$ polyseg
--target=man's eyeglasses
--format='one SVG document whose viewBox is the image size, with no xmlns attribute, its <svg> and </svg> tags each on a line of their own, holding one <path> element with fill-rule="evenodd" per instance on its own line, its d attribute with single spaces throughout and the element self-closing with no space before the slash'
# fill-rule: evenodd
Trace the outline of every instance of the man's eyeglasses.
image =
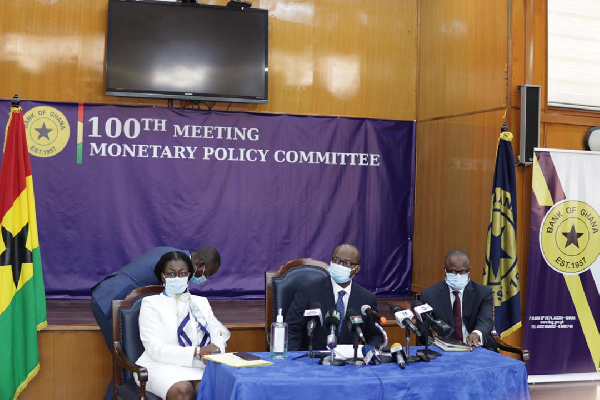
<svg viewBox="0 0 600 400">
<path fill-rule="evenodd" d="M 173 278 L 177 277 L 181 278 L 185 278 L 189 277 L 190 273 L 186 271 L 182 271 L 178 273 L 171 271 L 169 271 L 164 273 L 164 275 L 168 278 Z"/>
<path fill-rule="evenodd" d="M 350 268 L 359 265 L 359 264 L 352 263 L 350 260 L 343 260 L 336 256 L 335 256 L 333 257 L 332 258 L 332 262 L 336 264 L 341 265 L 345 267 Z"/>
<path fill-rule="evenodd" d="M 450 274 L 451 275 L 465 275 L 469 273 L 470 272 L 470 268 L 469 270 L 463 270 L 459 271 L 449 270 L 446 268 L 445 269 L 446 273 Z"/>
</svg>

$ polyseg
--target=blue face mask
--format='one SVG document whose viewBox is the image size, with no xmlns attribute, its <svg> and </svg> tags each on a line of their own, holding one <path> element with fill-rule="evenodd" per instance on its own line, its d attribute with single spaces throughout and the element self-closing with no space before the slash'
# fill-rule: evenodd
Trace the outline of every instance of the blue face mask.
<svg viewBox="0 0 600 400">
<path fill-rule="evenodd" d="M 168 296 L 172 296 L 179 295 L 185 292 L 188 288 L 188 277 L 175 277 L 173 278 L 165 278 L 165 291 Z"/>
<path fill-rule="evenodd" d="M 328 271 L 331 277 L 336 283 L 340 284 L 348 282 L 350 280 L 350 276 L 352 269 L 343 266 L 335 263 L 331 262 L 329 266 Z"/>
<path fill-rule="evenodd" d="M 207 277 L 205 276 L 204 275 L 206 266 L 204 265 L 203 269 L 202 274 L 200 277 L 196 277 L 194 273 L 190 279 L 190 282 L 194 284 L 201 284 L 207 281 Z"/>
<path fill-rule="evenodd" d="M 446 280 L 445 280 L 447 284 L 451 289 L 459 291 L 465 288 L 468 283 L 470 279 L 469 280 L 469 275 L 468 273 L 463 275 L 459 274 L 452 274 L 446 273 Z"/>
</svg>

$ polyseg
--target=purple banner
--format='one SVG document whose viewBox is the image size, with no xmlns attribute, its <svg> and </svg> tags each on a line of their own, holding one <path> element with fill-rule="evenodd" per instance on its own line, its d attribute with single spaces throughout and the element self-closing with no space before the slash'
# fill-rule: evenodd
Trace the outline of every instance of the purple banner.
<svg viewBox="0 0 600 400">
<path fill-rule="evenodd" d="M 600 193 L 596 173 L 600 168 L 600 153 L 536 149 L 534 160 L 532 182 L 532 205 L 524 346 L 532 355 L 527 367 L 529 375 L 545 375 L 583 373 L 592 373 L 600 371 L 600 260 Z"/>
<path fill-rule="evenodd" d="M 220 250 L 223 262 L 218 274 L 201 287 L 204 295 L 215 297 L 263 296 L 264 292 L 264 272 L 295 258 L 312 257 L 328 262 L 335 247 L 344 242 L 354 243 L 362 251 L 362 269 L 355 280 L 379 295 L 409 295 L 411 282 L 415 133 L 415 122 L 331 117 L 301 116 L 62 103 L 23 102 L 32 164 L 43 269 L 47 294 L 54 297 L 89 296 L 91 286 L 155 246 L 170 246 L 191 251 L 208 244 Z M 0 124 L 6 125 L 11 102 L 3 99 Z"/>
</svg>

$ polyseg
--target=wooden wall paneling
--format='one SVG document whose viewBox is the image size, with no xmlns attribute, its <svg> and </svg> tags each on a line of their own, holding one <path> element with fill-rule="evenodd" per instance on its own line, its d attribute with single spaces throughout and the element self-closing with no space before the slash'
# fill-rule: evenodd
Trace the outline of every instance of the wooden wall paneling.
<svg viewBox="0 0 600 400">
<path fill-rule="evenodd" d="M 265 332 L 264 323 L 262 324 L 227 324 L 232 336 L 227 343 L 227 352 L 248 351 L 268 351 L 265 347 Z"/>
<path fill-rule="evenodd" d="M 90 398 L 102 398 L 107 386 L 112 370 L 112 363 L 110 355 L 107 351 L 105 343 L 96 331 L 58 332 L 54 340 L 56 350 L 54 360 L 57 373 L 55 377 L 56 387 L 55 395 L 57 399 L 79 399 L 83 397 Z M 105 379 L 91 379 L 95 375 L 101 376 Z"/>
<path fill-rule="evenodd" d="M 370 110 L 369 115 L 377 114 L 377 118 L 416 120 L 417 53 L 418 11 L 416 0 L 402 0 L 393 2 L 371 2 L 372 10 L 376 13 L 375 18 L 365 16 L 363 12 L 359 19 L 365 20 L 365 26 L 360 39 L 364 50 L 363 65 L 361 80 L 362 93 L 356 99 L 359 106 L 352 111 L 352 115 L 361 116 L 364 110 Z"/>
<path fill-rule="evenodd" d="M 136 99 L 105 96 L 105 51 L 107 24 L 108 1 L 81 1 L 81 7 L 79 11 L 80 31 L 78 73 L 77 77 L 78 85 L 78 91 L 74 97 L 63 97 L 63 101 L 98 103 L 125 104 L 133 105 L 141 104 L 165 106 L 166 102 L 152 99 Z"/>
<path fill-rule="evenodd" d="M 533 11 L 534 21 L 534 45 L 533 54 L 535 62 L 534 63 L 534 67 L 533 82 L 529 82 L 529 83 L 541 86 L 541 96 L 542 102 L 541 107 L 542 111 L 547 111 L 547 65 L 548 61 L 547 54 L 547 0 L 537 1 L 532 1 L 534 9 Z"/>
<path fill-rule="evenodd" d="M 470 254 L 472 261 L 472 278 L 480 283 L 485 259 L 485 241 L 489 216 L 490 198 L 496 151 L 503 110 L 417 123 L 417 182 L 415 192 L 415 226 L 414 235 L 413 288 L 417 290 L 443 279 L 443 262 L 445 254 L 453 248 L 462 248 Z"/>
<path fill-rule="evenodd" d="M 451 116 L 502 107 L 506 104 L 506 87 L 505 72 L 507 61 L 507 30 L 508 12 L 506 0 L 479 2 L 437 0 L 421 2 L 420 15 L 419 48 L 418 121 L 445 116 Z"/>
<path fill-rule="evenodd" d="M 98 399 L 103 397 L 112 373 L 112 361 L 98 327 L 93 328 L 85 327 L 81 330 L 76 327 L 65 327 L 66 329 L 51 327 L 39 333 L 40 361 L 41 369 L 19 398 L 26 399 Z"/>
<path fill-rule="evenodd" d="M 54 343 L 54 336 L 46 330 L 38 333 L 38 342 L 40 370 L 19 397 L 19 399 L 37 399 L 48 398 L 47 393 L 54 393 L 56 389 L 55 379 L 54 378 L 57 372 L 54 363 L 55 348 Z"/>
<path fill-rule="evenodd" d="M 416 119 L 417 0 L 403 0 L 391 2 L 368 2 L 353 0 L 342 2 L 338 0 L 316 1 L 263 0 L 254 2 L 254 8 L 266 8 L 270 11 L 269 92 L 270 101 L 267 105 L 218 103 L 215 109 L 305 114 L 356 116 L 374 118 L 408 120 Z M 0 2 L 0 30 L 4 44 L 0 48 L 0 72 L 4 78 L 0 86 L 0 98 L 10 98 L 17 92 L 24 99 L 34 100 L 139 105 L 167 106 L 167 100 L 105 96 L 104 71 L 108 0 L 75 1 L 59 0 L 48 2 L 21 0 L 20 2 Z M 217 0 L 210 4 L 225 5 L 227 0 Z"/>
<path fill-rule="evenodd" d="M 79 54 L 79 4 L 62 1 L 54 3 L 50 2 L 36 2 L 25 8 L 23 2 L 18 2 L 18 10 L 26 10 L 26 13 L 17 12 L 19 18 L 13 22 L 17 25 L 3 32 L 4 51 L 2 57 L 2 64 L 6 63 L 5 52 L 11 47 L 10 58 L 14 61 L 3 77 L 10 77 L 6 83 L 10 88 L 9 93 L 19 93 L 22 99 L 45 98 L 59 100 L 66 98 L 75 98 L 78 86 L 77 74 Z"/>
<path fill-rule="evenodd" d="M 546 131 L 545 140 L 546 138 L 545 147 L 574 150 L 585 150 L 585 135 L 591 126 L 581 125 L 571 125 L 551 123 L 546 123 L 545 125 Z"/>
<path fill-rule="evenodd" d="M 511 80 L 509 83 L 511 104 L 510 105 L 510 114 L 520 111 L 520 94 L 517 87 L 525 82 L 525 60 L 526 56 L 525 43 L 525 7 L 524 0 L 509 0 L 511 3 L 511 18 L 510 22 L 511 30 L 511 41 L 508 46 L 511 46 L 509 70 L 510 69 L 509 75 Z M 509 123 L 509 127 L 512 133 L 518 132 L 519 122 L 511 118 L 512 124 Z"/>
<path fill-rule="evenodd" d="M 520 94 L 517 87 L 524 84 L 540 85 L 542 90 L 542 101 L 541 108 L 543 113 L 547 108 L 547 36 L 547 27 L 546 23 L 547 15 L 547 0 L 538 1 L 524 0 L 512 0 L 511 38 L 511 80 L 510 84 L 513 108 L 520 109 Z M 531 71 L 527 77 L 528 66 L 531 62 Z M 528 18 L 528 9 L 533 7 L 529 19 Z M 527 27 L 528 23 L 534 26 Z"/>
<path fill-rule="evenodd" d="M 596 111 L 577 110 L 573 109 L 569 110 L 565 109 L 552 109 L 542 114 L 541 121 L 542 123 L 586 126 L 590 127 L 595 126 L 600 126 L 600 113 Z"/>
<path fill-rule="evenodd" d="M 260 107 L 275 109 L 284 109 L 288 107 L 295 110 L 303 110 L 310 109 L 316 95 L 315 91 L 310 89 L 314 86 L 314 66 L 312 61 L 314 57 L 314 46 L 320 38 L 316 36 L 314 31 L 315 17 L 315 6 L 314 1 L 307 1 L 285 7 L 268 7 L 263 0 L 258 8 L 269 8 L 269 105 Z M 246 108 L 246 106 L 235 104 L 235 108 Z"/>
</svg>

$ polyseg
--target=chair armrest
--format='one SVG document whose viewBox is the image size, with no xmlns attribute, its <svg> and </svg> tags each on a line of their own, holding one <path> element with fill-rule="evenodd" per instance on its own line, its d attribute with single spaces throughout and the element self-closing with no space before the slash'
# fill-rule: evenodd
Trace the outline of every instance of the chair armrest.
<svg viewBox="0 0 600 400">
<path fill-rule="evenodd" d="M 502 340 L 495 330 L 491 332 L 491 334 L 497 346 L 500 350 L 512 353 L 519 355 L 521 360 L 527 364 L 530 358 L 530 354 L 528 350 L 515 346 L 510 345 Z"/>
<path fill-rule="evenodd" d="M 115 364 L 115 370 L 117 366 L 129 370 L 137 374 L 140 386 L 139 400 L 146 400 L 146 383 L 148 380 L 148 373 L 146 368 L 131 362 L 123 350 L 120 342 L 116 340 L 113 344 L 113 360 Z M 115 380 L 115 385 L 122 383 L 123 382 L 116 382 Z M 116 393 L 116 387 L 115 389 L 115 395 Z"/>
</svg>

